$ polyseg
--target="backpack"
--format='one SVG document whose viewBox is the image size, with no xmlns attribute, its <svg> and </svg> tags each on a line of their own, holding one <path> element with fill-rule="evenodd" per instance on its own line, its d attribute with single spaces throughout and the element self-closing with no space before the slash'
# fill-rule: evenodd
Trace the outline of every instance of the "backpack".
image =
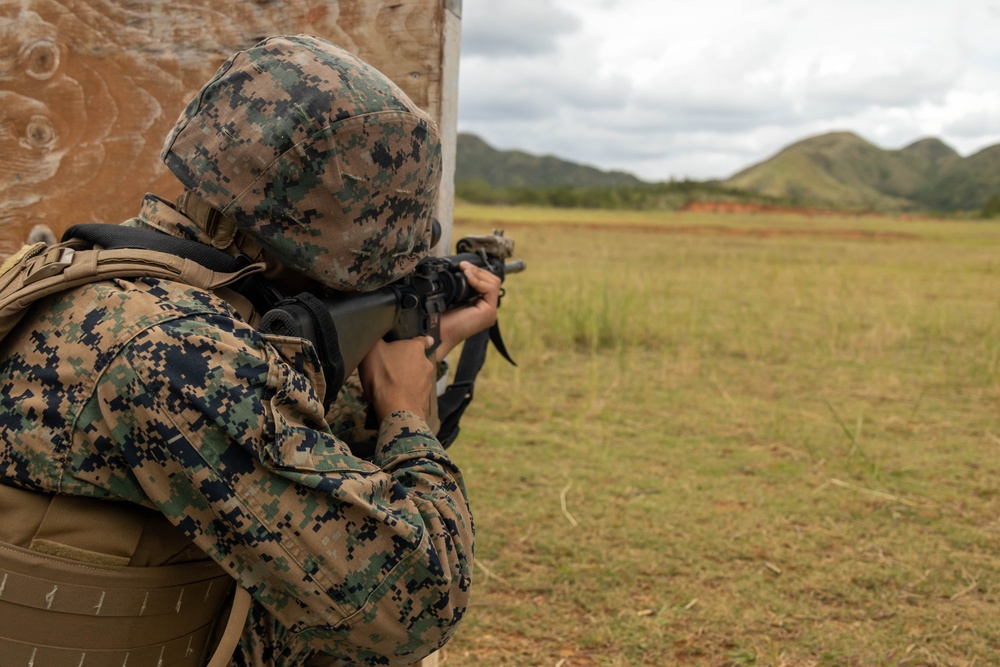
<svg viewBox="0 0 1000 667">
<path fill-rule="evenodd" d="M 210 291 L 235 283 L 263 270 L 265 265 L 231 257 L 220 251 L 196 242 L 172 237 L 150 230 L 95 224 L 70 227 L 61 243 L 53 245 L 41 242 L 26 245 L 0 265 L 0 342 L 4 339 L 22 319 L 33 303 L 45 297 L 93 282 L 117 278 L 153 277 L 175 281 Z M 12 560 L 6 565 L 16 568 L 7 575 L 21 578 L 25 591 L 19 604 L 31 604 L 31 586 L 40 582 L 32 572 L 42 565 L 75 581 L 95 576 L 101 585 L 118 587 L 128 597 L 124 582 L 118 582 L 113 574 L 102 574 L 92 565 L 61 561 L 51 562 L 43 555 L 9 546 L 5 551 Z M 241 586 L 236 586 L 230 614 L 207 667 L 225 667 L 234 653 L 251 605 L 251 597 Z M 138 568 L 132 584 L 154 588 L 172 585 L 179 572 L 203 578 L 207 576 L 195 566 Z M 87 499 L 76 502 L 73 497 L 53 496 L 60 501 L 59 516 L 73 521 Z M 71 654 L 74 649 L 49 648 L 53 655 Z"/>
<path fill-rule="evenodd" d="M 264 270 L 264 262 L 250 263 L 198 242 L 173 237 L 150 230 L 99 224 L 70 226 L 60 244 L 49 246 L 43 242 L 26 245 L 0 265 L 0 342 L 14 328 L 34 302 L 50 295 L 94 282 L 117 278 L 152 277 L 175 281 L 210 291 L 235 283 Z"/>
</svg>

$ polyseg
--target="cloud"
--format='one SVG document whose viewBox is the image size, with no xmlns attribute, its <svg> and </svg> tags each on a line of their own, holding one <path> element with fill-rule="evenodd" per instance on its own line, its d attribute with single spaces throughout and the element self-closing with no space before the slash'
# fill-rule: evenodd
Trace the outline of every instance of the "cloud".
<svg viewBox="0 0 1000 667">
<path fill-rule="evenodd" d="M 496 146 L 550 154 L 607 168 L 624 169 L 651 180 L 671 177 L 722 178 L 808 136 L 836 130 L 850 130 L 885 148 L 897 148 L 927 136 L 938 136 L 963 153 L 1000 141 L 1000 64 L 1000 1 L 954 0 L 947 5 L 899 0 L 843 0 L 835 5 L 797 0 L 705 0 L 685 3 L 656 0 L 549 0 L 494 3 L 483 0 L 465 0 L 459 108 L 459 129 L 475 132 Z"/>
<path fill-rule="evenodd" d="M 995 136 L 1000 135 L 1000 117 L 997 110 L 991 112 L 977 111 L 963 115 L 948 123 L 943 128 L 946 133 L 962 138 L 978 138 L 986 136 Z"/>
<path fill-rule="evenodd" d="M 557 41 L 559 37 L 577 31 L 581 24 L 579 19 L 571 13 L 556 6 L 552 0 L 504 0 L 500 2 L 467 2 L 463 8 L 462 31 L 462 57 L 530 57 L 557 51 Z"/>
<path fill-rule="evenodd" d="M 951 97 L 947 108 L 950 112 L 946 120 L 941 123 L 941 133 L 951 138 L 958 150 L 965 155 L 989 145 L 1000 143 L 1000 92 L 995 88 L 973 92 L 954 93 Z"/>
<path fill-rule="evenodd" d="M 942 103 L 966 71 L 966 66 L 959 54 L 949 44 L 940 44 L 915 52 L 868 51 L 862 50 L 840 52 L 811 63 L 813 70 L 798 86 L 798 91 L 811 113 L 824 115 L 848 113 L 870 107 L 912 107 L 927 103 Z M 839 61 L 835 66 L 830 60 Z"/>
<path fill-rule="evenodd" d="M 460 82 L 459 117 L 464 121 L 513 120 L 526 124 L 555 117 L 564 111 L 583 114 L 593 110 L 621 110 L 630 91 L 630 82 L 623 75 L 595 76 L 588 72 L 565 67 L 528 69 L 498 66 L 473 61 L 463 64 Z"/>
</svg>

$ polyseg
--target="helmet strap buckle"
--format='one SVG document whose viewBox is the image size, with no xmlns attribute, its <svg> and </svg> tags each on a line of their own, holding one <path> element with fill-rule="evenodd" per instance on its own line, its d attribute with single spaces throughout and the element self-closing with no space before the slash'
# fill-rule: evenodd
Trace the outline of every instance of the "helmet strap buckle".
<svg viewBox="0 0 1000 667">
<path fill-rule="evenodd" d="M 237 233 L 236 221 L 233 217 L 225 215 L 190 190 L 186 190 L 177 198 L 177 207 L 183 214 L 194 222 L 211 240 L 212 246 L 221 250 L 228 251 Z"/>
</svg>

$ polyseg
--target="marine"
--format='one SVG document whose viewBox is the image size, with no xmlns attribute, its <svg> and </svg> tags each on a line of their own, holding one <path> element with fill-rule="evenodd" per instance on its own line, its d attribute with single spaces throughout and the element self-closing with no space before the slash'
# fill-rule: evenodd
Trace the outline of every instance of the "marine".
<svg viewBox="0 0 1000 667">
<path fill-rule="evenodd" d="M 315 349 L 304 339 L 263 334 L 254 327 L 261 314 L 256 299 L 225 284 L 197 285 L 149 275 L 99 280 L 45 297 L 33 305 L 0 345 L 0 665 L 216 666 L 220 665 L 411 665 L 446 643 L 465 613 L 471 589 L 474 528 L 462 475 L 434 435 L 434 366 L 467 337 L 495 323 L 500 279 L 468 264 L 462 268 L 482 299 L 442 319 L 440 344 L 428 359 L 426 339 L 376 343 L 333 404 L 324 405 L 325 380 Z M 121 224 L 203 244 L 237 257 L 276 291 L 369 291 L 403 277 L 430 251 L 431 217 L 440 178 L 440 141 L 433 121 L 379 71 L 326 40 L 302 35 L 272 37 L 232 56 L 188 104 L 165 143 L 161 157 L 186 190 L 175 203 L 147 194 L 138 216 Z M 374 413 L 378 430 L 365 429 L 365 411 Z"/>
</svg>

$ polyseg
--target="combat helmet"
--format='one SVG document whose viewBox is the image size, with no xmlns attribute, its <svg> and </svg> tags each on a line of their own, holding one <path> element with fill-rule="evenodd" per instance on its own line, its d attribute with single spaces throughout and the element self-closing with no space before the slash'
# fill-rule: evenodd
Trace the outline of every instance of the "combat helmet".
<svg viewBox="0 0 1000 667">
<path fill-rule="evenodd" d="M 430 249 L 432 216 L 441 172 L 440 138 L 433 121 L 382 73 L 335 44 L 312 36 L 274 36 L 230 57 L 188 105 L 165 142 L 161 157 L 185 188 L 229 221 L 276 259 L 335 290 L 370 291 L 406 275 Z"/>
</svg>

